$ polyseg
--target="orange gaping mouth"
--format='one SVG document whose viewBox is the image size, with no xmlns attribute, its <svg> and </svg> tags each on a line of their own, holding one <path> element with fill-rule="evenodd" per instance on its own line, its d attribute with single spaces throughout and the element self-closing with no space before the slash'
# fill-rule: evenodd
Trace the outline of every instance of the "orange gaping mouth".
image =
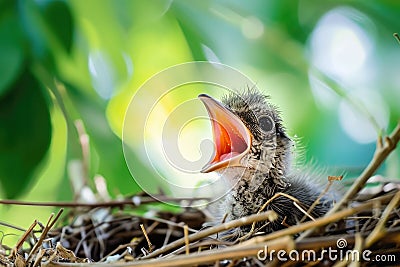
<svg viewBox="0 0 400 267">
<path fill-rule="evenodd" d="M 206 173 L 230 166 L 242 166 L 240 163 L 241 158 L 250 150 L 251 142 L 251 134 L 248 129 L 238 117 L 219 103 L 208 95 L 202 94 L 198 97 L 204 104 L 208 112 L 212 125 L 213 135 L 215 147 L 215 153 L 213 159 L 203 167 L 202 172 Z"/>
</svg>

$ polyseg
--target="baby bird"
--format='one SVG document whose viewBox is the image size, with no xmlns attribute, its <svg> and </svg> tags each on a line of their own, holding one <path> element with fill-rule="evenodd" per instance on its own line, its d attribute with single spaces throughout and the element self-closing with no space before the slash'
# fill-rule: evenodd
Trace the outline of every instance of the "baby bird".
<svg viewBox="0 0 400 267">
<path fill-rule="evenodd" d="M 256 224 L 256 228 L 261 232 L 267 233 L 297 224 L 306 216 L 316 218 L 324 215 L 333 204 L 333 198 L 324 195 L 312 210 L 306 213 L 326 187 L 317 184 L 317 180 L 309 172 L 301 173 L 292 169 L 292 158 L 294 147 L 294 143 L 286 133 L 277 108 L 268 102 L 268 97 L 254 89 L 250 89 L 240 94 L 231 94 L 222 99 L 222 103 L 204 94 L 198 95 L 208 111 L 212 126 L 215 148 L 215 152 L 211 161 L 204 166 L 202 172 L 216 171 L 230 184 L 231 190 L 223 199 L 216 217 L 220 223 L 223 217 L 227 221 L 258 213 L 265 203 L 275 197 L 263 210 L 274 210 L 278 215 L 278 219 L 272 222 L 263 222 Z M 239 237 L 247 234 L 252 226 L 245 226 L 229 232 L 230 236 Z M 298 200 L 295 205 L 293 198 Z M 291 196 L 292 200 L 283 194 Z M 274 195 L 284 193 L 278 197 Z"/>
</svg>

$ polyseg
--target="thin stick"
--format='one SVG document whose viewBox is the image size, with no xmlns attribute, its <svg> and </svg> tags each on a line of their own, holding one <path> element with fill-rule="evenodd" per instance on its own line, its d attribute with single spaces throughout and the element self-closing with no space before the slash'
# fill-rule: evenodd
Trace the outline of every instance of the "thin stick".
<svg viewBox="0 0 400 267">
<path fill-rule="evenodd" d="M 228 213 L 225 213 L 223 218 L 222 219 L 221 223 L 225 223 L 228 216 Z"/>
<path fill-rule="evenodd" d="M 26 229 L 25 229 L 21 227 L 16 226 L 6 222 L 0 221 L 0 225 L 11 228 L 17 230 L 24 232 L 26 232 Z"/>
<path fill-rule="evenodd" d="M 165 224 L 171 227 L 182 228 L 182 230 L 184 226 L 180 223 L 170 221 L 170 220 L 154 217 L 150 219 L 156 222 Z M 143 216 L 137 216 L 138 218 L 147 220 L 150 218 Z M 196 232 L 199 231 L 188 227 L 188 230 L 191 232 Z"/>
<path fill-rule="evenodd" d="M 355 241 L 354 250 L 359 252 L 363 251 L 363 239 L 361 233 L 355 233 Z M 360 260 L 357 260 L 350 263 L 350 267 L 359 267 L 360 265 Z"/>
<path fill-rule="evenodd" d="M 267 243 L 247 246 L 237 245 L 221 249 L 215 250 L 204 251 L 197 253 L 192 253 L 188 255 L 178 255 L 171 258 L 156 259 L 136 261 L 129 263 L 120 263 L 113 264 L 114 267 L 125 266 L 123 267 L 134 266 L 142 266 L 140 267 L 151 266 L 163 267 L 170 266 L 192 266 L 215 262 L 224 259 L 235 259 L 250 256 L 257 256 L 257 254 L 264 250 L 266 245 L 268 249 L 278 251 L 282 250 L 287 251 L 294 249 L 294 242 L 290 237 L 286 236 L 286 237 L 271 241 Z M 85 264 L 81 264 L 81 266 L 89 266 Z M 62 266 L 59 262 L 57 265 Z"/>
<path fill-rule="evenodd" d="M 51 223 L 49 227 L 49 230 L 53 227 L 56 222 L 57 222 L 64 210 L 65 209 L 60 209 L 53 221 Z"/>
<path fill-rule="evenodd" d="M 206 200 L 209 198 L 176 198 L 164 196 L 158 196 L 154 197 L 140 197 L 138 201 L 135 196 L 135 203 L 132 199 L 120 200 L 116 200 L 105 202 L 94 203 L 72 202 L 47 202 L 23 201 L 7 199 L 0 200 L 0 204 L 9 205 L 34 206 L 59 207 L 86 207 L 90 208 L 103 207 L 119 207 L 132 205 L 137 206 L 141 204 L 145 204 L 157 202 L 161 201 L 164 202 L 178 202 L 186 200 L 191 200 L 195 201 L 200 200 Z"/>
<path fill-rule="evenodd" d="M 87 184 L 89 179 L 88 180 L 89 176 L 90 154 L 90 143 L 89 145 L 90 140 L 89 136 L 86 131 L 85 128 L 83 121 L 80 119 L 78 119 L 74 121 L 75 127 L 78 133 L 80 146 L 81 147 L 82 157 L 83 168 L 84 176 L 83 174 L 84 183 Z"/>
<path fill-rule="evenodd" d="M 37 250 L 41 246 L 43 241 L 46 237 L 51 228 L 52 228 L 61 215 L 63 211 L 61 208 L 53 220 L 51 219 L 54 217 L 54 213 L 51 214 L 43 231 L 42 231 L 41 235 L 39 239 L 31 250 L 26 261 L 27 262 L 29 262 L 30 259 Z"/>
<path fill-rule="evenodd" d="M 385 138 L 384 144 L 382 144 L 380 137 L 378 140 L 376 149 L 373 157 L 371 161 L 367 167 L 350 188 L 343 197 L 327 214 L 328 215 L 332 214 L 338 210 L 342 206 L 355 196 L 364 186 L 368 179 L 372 176 L 382 163 L 387 157 L 395 148 L 400 139 L 400 123 L 398 123 L 396 127 L 390 136 Z"/>
<path fill-rule="evenodd" d="M 128 248 L 129 247 L 135 246 L 139 243 L 137 242 L 132 242 L 130 243 L 125 244 L 121 245 L 120 245 L 112 251 L 98 261 L 99 262 L 103 262 L 110 256 L 116 254 L 119 250 Z"/>
<path fill-rule="evenodd" d="M 311 213 L 314 209 L 320 202 L 320 201 L 324 195 L 328 192 L 333 183 L 333 181 L 329 181 L 325 189 L 320 194 L 316 200 L 314 202 L 309 208 L 307 211 L 307 214 Z M 304 221 L 306 217 L 304 216 L 300 222 L 302 222 Z"/>
<path fill-rule="evenodd" d="M 26 261 L 29 262 L 30 259 L 35 252 L 36 254 L 36 250 L 41 246 L 44 239 L 47 234 L 46 228 L 47 230 L 49 226 L 53 217 L 54 217 L 54 213 L 52 213 L 49 218 L 45 227 L 43 230 L 39 239 L 35 244 L 31 251 L 30 252 Z"/>
<path fill-rule="evenodd" d="M 186 255 L 188 255 L 190 251 L 189 248 L 189 238 L 188 231 L 188 227 L 185 223 L 184 228 L 184 233 L 185 243 Z"/>
<path fill-rule="evenodd" d="M 40 249 L 37 255 L 36 256 L 35 260 L 32 266 L 33 267 L 39 266 L 39 264 L 40 264 L 43 257 L 45 253 L 45 250 Z"/>
<path fill-rule="evenodd" d="M 18 241 L 12 250 L 8 258 L 14 258 L 18 251 L 21 247 L 25 241 L 28 236 L 30 235 L 34 228 L 38 223 L 37 219 L 36 221 L 35 219 L 34 221 L 31 225 L 25 232 Z"/>
<path fill-rule="evenodd" d="M 324 195 L 328 192 L 334 181 L 340 180 L 339 181 L 343 179 L 343 178 L 342 174 L 341 176 L 329 176 L 328 179 L 328 183 L 324 190 L 322 191 L 318 197 L 310 207 L 307 211 L 306 214 L 310 214 L 312 211 L 320 201 Z M 302 222 L 305 220 L 306 216 L 304 216 L 300 222 Z"/>
<path fill-rule="evenodd" d="M 359 267 L 360 260 L 363 260 L 359 258 L 359 259 L 356 258 L 352 259 L 352 257 L 345 257 L 340 260 L 339 262 L 339 260 L 332 266 L 335 267 L 342 267 L 346 266 L 353 267 Z M 354 246 L 353 251 L 363 252 L 362 242 L 363 240 L 361 234 L 361 233 L 357 232 L 354 236 Z M 348 264 L 349 260 L 351 260 L 350 264 Z"/>
<path fill-rule="evenodd" d="M 140 224 L 140 226 L 147 242 L 149 250 L 149 252 L 152 252 L 152 248 L 153 246 L 148 236 L 143 224 Z"/>
<path fill-rule="evenodd" d="M 345 217 L 372 207 L 374 204 L 374 202 L 368 202 L 360 205 L 356 207 L 350 208 L 345 209 L 337 212 L 329 216 L 325 216 L 317 219 L 314 221 L 310 221 L 299 224 L 288 228 L 273 232 L 267 235 L 255 237 L 242 243 L 242 244 L 253 243 L 259 243 L 274 239 L 279 238 L 283 236 L 296 234 L 303 231 L 313 228 L 320 227 L 339 220 Z"/>
<path fill-rule="evenodd" d="M 312 220 L 315 221 L 315 218 L 314 218 L 306 211 L 298 204 L 295 202 L 293 202 L 293 205 L 301 211 L 306 216 Z"/>
<path fill-rule="evenodd" d="M 257 214 L 261 213 L 272 201 L 281 196 L 285 197 L 291 200 L 293 200 L 293 203 L 297 203 L 296 202 L 300 203 L 300 201 L 296 198 L 290 195 L 280 192 L 278 192 L 264 203 L 262 207 L 258 210 Z M 240 241 L 247 239 L 254 233 L 256 222 L 253 222 L 250 230 L 246 235 L 242 236 L 239 240 Z M 304 213 L 305 212 L 303 209 L 299 209 Z M 300 206 L 296 205 L 294 206 L 298 207 Z"/>
<path fill-rule="evenodd" d="M 197 247 L 197 253 L 202 251 L 202 248 L 206 247 L 211 248 L 209 247 L 214 247 L 222 245 L 226 245 L 227 246 L 232 245 L 232 243 L 226 242 L 225 243 L 221 241 L 214 239 L 205 239 L 207 240 L 196 241 L 189 244 L 189 249 L 193 250 L 194 251 Z M 157 259 L 164 258 L 170 258 L 183 253 L 181 252 L 186 252 L 186 246 L 185 246 L 177 249 L 162 257 L 160 257 Z"/>
<path fill-rule="evenodd" d="M 307 250 L 324 247 L 330 247 L 334 246 L 339 238 L 344 238 L 350 243 L 357 243 L 354 236 L 351 235 L 341 236 L 316 237 L 310 238 L 303 241 L 294 243 L 292 238 L 286 236 L 264 243 L 244 245 L 243 243 L 220 249 L 198 252 L 187 255 L 175 255 L 174 257 L 143 260 L 139 260 L 132 262 L 128 262 L 124 263 L 116 262 L 111 266 L 116 267 L 124 267 L 133 266 L 137 267 L 154 266 L 160 267 L 167 266 L 185 266 L 204 265 L 207 263 L 214 263 L 218 266 L 217 261 L 228 259 L 236 259 L 251 256 L 269 256 L 263 254 L 266 247 L 268 248 L 268 252 L 274 250 L 277 252 L 282 249 L 288 252 L 296 248 L 297 251 Z M 396 228 L 396 231 L 389 230 L 385 239 L 386 244 L 399 243 L 400 234 Z M 64 263 L 56 262 L 51 264 L 54 266 L 71 266 L 71 263 Z M 80 263 L 79 267 L 88 267 L 93 266 L 93 263 Z M 274 259 L 277 260 L 276 253 Z M 105 266 L 104 264 L 100 266 Z"/>
<path fill-rule="evenodd" d="M 272 221 L 277 218 L 277 214 L 273 211 L 267 211 L 262 213 L 258 214 L 251 215 L 247 217 L 245 217 L 208 228 L 188 236 L 190 242 L 192 242 L 209 236 L 219 232 L 225 231 L 229 229 L 239 227 L 245 225 L 250 224 L 256 221 Z M 185 238 L 181 238 L 147 255 L 142 257 L 141 259 L 147 259 L 155 257 L 160 255 L 169 251 L 185 244 Z"/>
<path fill-rule="evenodd" d="M 372 176 L 382 163 L 387 157 L 396 147 L 400 139 L 400 123 L 398 123 L 396 127 L 392 132 L 389 137 L 386 137 L 383 145 L 381 138 L 378 139 L 375 152 L 373 157 L 370 163 L 362 173 L 355 181 L 351 187 L 342 198 L 331 210 L 329 210 L 325 216 L 329 216 L 335 213 L 345 204 L 357 194 L 364 186 L 368 179 Z M 303 233 L 298 239 L 298 241 L 308 236 L 314 232 L 313 228 Z"/>
<path fill-rule="evenodd" d="M 365 246 L 368 248 L 369 247 L 383 236 L 386 230 L 385 229 L 385 225 L 393 209 L 396 208 L 400 200 L 400 191 L 396 193 L 396 194 L 387 206 L 378 222 L 378 223 L 368 237 L 367 237 Z"/>
<path fill-rule="evenodd" d="M 168 244 L 170 238 L 172 234 L 172 230 L 173 231 L 171 226 L 169 225 L 167 225 L 167 229 L 168 229 L 165 235 L 163 245 L 164 247 L 167 243 Z"/>
</svg>

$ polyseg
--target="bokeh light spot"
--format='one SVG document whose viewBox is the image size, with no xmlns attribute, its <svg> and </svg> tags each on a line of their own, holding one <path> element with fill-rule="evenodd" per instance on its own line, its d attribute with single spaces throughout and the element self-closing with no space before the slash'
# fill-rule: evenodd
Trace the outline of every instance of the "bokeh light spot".
<svg viewBox="0 0 400 267">
<path fill-rule="evenodd" d="M 243 19 L 241 25 L 241 29 L 244 36 L 249 39 L 257 39 L 261 37 L 263 35 L 264 31 L 264 26 L 262 22 L 257 18 L 253 16 L 250 16 Z"/>
<path fill-rule="evenodd" d="M 364 18 L 359 12 L 351 9 L 342 7 L 330 11 L 321 18 L 316 27 L 311 37 L 311 60 L 314 65 L 326 73 L 342 80 L 350 79 L 355 79 L 362 75 L 367 60 L 371 53 L 373 45 L 371 38 L 351 17 L 357 15 L 357 17 Z"/>
</svg>

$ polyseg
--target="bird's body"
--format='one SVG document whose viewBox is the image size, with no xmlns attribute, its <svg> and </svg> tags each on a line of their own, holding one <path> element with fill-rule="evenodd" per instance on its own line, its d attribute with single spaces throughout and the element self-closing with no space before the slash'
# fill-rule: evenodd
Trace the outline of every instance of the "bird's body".
<svg viewBox="0 0 400 267">
<path fill-rule="evenodd" d="M 311 183 L 310 179 L 315 179 L 315 177 L 311 177 L 298 173 L 286 176 L 287 183 L 285 187 L 279 187 L 268 179 L 261 173 L 256 173 L 251 180 L 247 180 L 242 178 L 221 201 L 218 205 L 215 220 L 220 221 L 224 216 L 226 221 L 233 220 L 253 214 L 257 214 L 266 202 L 271 201 L 263 210 L 273 210 L 279 215 L 275 221 L 258 223 L 256 229 L 260 229 L 260 232 L 267 233 L 285 228 L 296 224 L 305 219 L 309 219 L 304 212 L 317 200 L 324 188 L 315 183 Z M 324 196 L 309 214 L 311 217 L 316 218 L 323 216 L 330 208 L 333 203 L 331 198 Z M 244 235 L 249 232 L 251 225 L 235 229 L 226 233 L 233 234 L 233 237 L 239 237 Z M 294 199 L 298 200 L 296 207 Z M 279 192 L 284 194 L 278 196 Z M 287 195 L 293 197 L 288 199 Z M 272 201 L 269 200 L 276 196 Z"/>
<path fill-rule="evenodd" d="M 294 151 L 294 143 L 287 135 L 276 107 L 270 104 L 267 97 L 255 90 L 248 90 L 240 94 L 232 94 L 224 98 L 220 103 L 205 95 L 199 96 L 206 106 L 213 124 L 213 130 L 216 148 L 214 159 L 205 167 L 204 172 L 217 171 L 228 183 L 231 187 L 230 192 L 220 201 L 216 219 L 232 220 L 258 213 L 265 203 L 270 203 L 264 207 L 264 210 L 274 210 L 278 215 L 278 219 L 272 222 L 262 222 L 255 225 L 259 230 L 266 233 L 293 225 L 309 217 L 315 218 L 324 215 L 329 209 L 335 200 L 325 195 L 320 199 L 311 211 L 307 212 L 314 202 L 318 199 L 325 187 L 318 184 L 318 179 L 308 172 L 301 172 L 292 167 L 292 159 Z M 249 232 L 251 226 L 235 229 L 232 233 L 236 236 L 242 236 Z"/>
</svg>

